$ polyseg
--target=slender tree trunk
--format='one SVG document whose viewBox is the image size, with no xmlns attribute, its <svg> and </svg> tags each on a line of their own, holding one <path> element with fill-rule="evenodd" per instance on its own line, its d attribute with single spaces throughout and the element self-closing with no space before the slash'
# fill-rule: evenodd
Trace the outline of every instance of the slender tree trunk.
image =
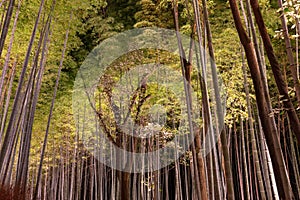
<svg viewBox="0 0 300 200">
<path fill-rule="evenodd" d="M 65 58 L 65 53 L 67 46 L 68 37 L 69 33 L 69 28 L 66 33 L 63 50 L 62 55 L 62 56 L 59 67 L 55 85 L 54 92 L 50 108 L 46 130 L 40 158 L 40 163 L 38 169 L 37 179 L 36 186 L 36 190 L 35 191 L 37 191 L 38 185 L 40 181 L 42 170 L 43 161 L 46 148 L 49 131 L 50 125 L 51 120 L 56 97 L 58 87 L 60 78 L 61 70 L 63 66 L 64 56 Z M 35 192 L 33 198 L 35 200 L 36 198 L 37 193 Z M 73 17 L 70 17 L 70 22 L 72 18 Z"/>
<path fill-rule="evenodd" d="M 242 144 L 241 143 L 242 147 L 243 156 L 242 154 L 243 161 L 243 164 L 242 165 L 244 170 L 245 178 L 245 191 L 244 191 L 246 195 L 245 194 L 246 198 L 244 199 L 249 200 L 250 200 L 250 190 L 249 181 L 248 170 L 247 161 L 246 152 L 245 141 L 244 128 L 243 121 L 241 118 L 241 134 L 242 142 L 241 140 Z"/>
<path fill-rule="evenodd" d="M 263 172 L 263 175 L 265 184 L 266 192 L 268 199 L 272 199 L 272 191 L 269 173 L 269 169 L 267 161 L 267 151 L 265 143 L 265 140 L 262 129 L 260 119 L 258 121 L 258 127 L 257 133 L 259 137 L 259 142 L 261 149 L 261 160 Z"/>
<path fill-rule="evenodd" d="M 190 131 L 194 131 L 195 137 L 195 151 L 193 151 L 193 146 L 192 149 L 193 154 L 196 159 L 196 160 L 200 183 L 200 191 L 201 199 L 204 200 L 208 199 L 208 193 L 206 181 L 206 177 L 204 165 L 204 160 L 202 156 L 201 147 L 200 134 L 200 130 L 196 128 L 195 130 L 194 128 L 191 119 L 189 119 Z M 185 78 L 185 89 L 187 101 L 187 105 L 189 114 L 189 118 L 191 115 L 191 93 L 190 95 L 191 88 L 190 90 L 191 84 L 191 75 L 192 67 L 191 63 L 187 62 L 185 53 L 182 46 L 181 39 L 179 34 L 177 34 L 178 45 L 180 54 L 181 65 L 182 67 L 182 73 Z M 174 13 L 174 21 L 177 32 L 179 30 L 178 11 L 177 4 L 177 0 L 173 1 Z M 199 31 L 198 34 L 200 34 Z"/>
<path fill-rule="evenodd" d="M 245 50 L 248 63 L 253 81 L 259 113 L 264 131 L 270 151 L 271 157 L 274 165 L 275 173 L 277 174 L 276 179 L 278 186 L 280 197 L 284 199 L 294 199 L 291 187 L 290 182 L 286 169 L 281 149 L 276 128 L 272 120 L 274 119 L 270 115 L 271 111 L 268 109 L 269 107 L 265 97 L 265 93 L 261 77 L 257 60 L 255 54 L 254 48 L 243 27 L 236 1 L 237 0 L 230 0 L 230 5 L 235 24 L 237 30 L 242 44 Z M 255 0 L 250 2 L 253 3 Z"/>
<path fill-rule="evenodd" d="M 258 156 L 258 152 L 257 148 L 255 135 L 252 115 L 251 108 L 251 103 L 249 97 L 249 90 L 247 80 L 246 72 L 244 64 L 243 64 L 244 83 L 244 86 L 246 94 L 246 99 L 248 115 L 248 119 L 250 127 L 250 132 L 252 149 L 254 161 L 256 168 L 256 172 L 258 180 L 261 196 L 262 199 L 266 199 L 265 191 L 263 181 L 263 177 L 262 177 L 260 161 Z M 242 62 L 244 63 L 244 61 Z"/>
<path fill-rule="evenodd" d="M 21 5 L 21 1 L 19 1 L 18 7 L 16 12 L 13 26 L 12 30 L 9 44 L 6 56 L 4 65 L 2 71 L 2 75 L 0 81 L 0 94 L 2 97 L 2 91 L 3 85 L 5 81 L 5 78 L 6 74 L 9 64 L 11 52 L 13 44 L 15 33 L 17 27 L 17 23 L 20 9 Z M 0 101 L 0 108 L 2 105 L 2 98 Z M 1 138 L 2 131 L 0 132 L 0 136 Z M 1 58 L 1 54 L 0 56 Z"/>
<path fill-rule="evenodd" d="M 12 15 L 14 6 L 15 0 L 9 0 L 9 3 L 8 8 L 6 14 L 6 15 L 3 26 L 0 38 L 0 57 L 1 57 L 4 46 L 8 31 Z"/>
<path fill-rule="evenodd" d="M 271 181 L 274 197 L 275 200 L 279 200 L 279 196 L 277 187 L 276 183 L 275 174 L 273 168 L 272 162 L 271 160 L 269 151 L 266 142 L 265 144 L 267 151 L 267 157 L 268 165 L 270 173 L 270 175 L 269 173 Z"/>
<path fill-rule="evenodd" d="M 248 119 L 250 127 L 250 133 L 252 149 L 253 157 L 255 165 L 258 182 L 259 190 L 260 188 L 261 199 L 266 199 L 265 189 L 264 188 L 263 179 L 261 171 L 261 167 L 259 158 L 258 154 L 258 150 L 256 142 L 254 126 L 252 115 L 251 102 L 250 104 L 249 94 L 249 90 L 247 81 L 246 76 L 246 72 L 243 68 L 244 78 L 244 85 L 246 94 L 246 98 L 248 115 Z"/>
<path fill-rule="evenodd" d="M 33 93 L 30 107 L 28 110 L 29 112 L 27 124 L 26 125 L 24 133 L 23 131 L 24 137 L 24 144 L 23 141 L 20 145 L 20 151 L 22 147 L 21 163 L 19 159 L 18 161 L 18 165 L 20 170 L 18 174 L 17 172 L 16 184 L 21 186 L 25 193 L 26 188 L 28 169 L 29 171 L 29 156 L 31 144 L 32 128 L 33 128 L 34 118 L 35 113 L 38 100 L 39 94 L 41 87 L 42 78 L 43 76 L 46 62 L 46 58 L 48 51 L 48 47 L 49 41 L 48 39 L 50 31 L 50 21 L 45 25 L 47 26 L 42 51 L 42 53 L 39 65 L 40 65 L 40 69 L 38 70 L 36 83 L 35 88 L 31 89 L 34 94 Z M 34 86 L 34 83 L 31 85 Z"/>
<path fill-rule="evenodd" d="M 25 58 L 25 59 L 20 77 L 19 82 L 14 101 L 10 119 L 8 125 L 5 136 L 2 148 L 1 147 L 0 158 L 0 171 L 2 170 L 4 162 L 3 162 L 8 152 L 9 147 L 8 149 L 9 140 L 13 137 L 12 132 L 13 124 L 15 120 L 17 111 L 19 106 L 19 99 L 21 94 L 21 90 L 23 85 L 23 83 L 25 76 L 26 70 L 28 65 L 29 59 L 34 41 L 37 29 L 41 14 L 43 6 L 44 6 L 44 0 L 41 0 L 40 6 L 36 20 L 31 37 L 27 51 Z"/>
<path fill-rule="evenodd" d="M 295 150 L 294 138 L 290 129 L 290 123 L 288 119 L 288 133 L 289 143 L 291 153 L 290 158 L 291 156 L 291 163 L 293 171 L 294 176 L 293 174 L 295 180 L 294 185 L 295 186 L 294 189 L 296 193 L 296 195 L 300 197 L 300 182 L 299 169 L 300 169 L 298 164 L 296 155 Z"/>
<path fill-rule="evenodd" d="M 258 40 L 255 27 L 253 20 L 252 12 L 251 11 L 250 0 L 246 0 L 246 5 L 249 22 L 249 34 L 251 31 L 253 44 L 254 45 L 256 56 L 258 62 L 259 68 L 261 75 L 262 80 L 265 92 L 265 96 L 268 103 L 270 100 L 269 90 L 266 75 L 265 68 L 265 64 L 263 59 L 264 53 L 263 49 L 260 49 Z M 272 110 L 272 108 L 271 104 L 268 104 L 270 110 Z M 247 20 L 246 18 L 245 20 Z"/>
<path fill-rule="evenodd" d="M 297 64 L 295 61 L 293 54 L 292 47 L 288 30 L 287 22 L 286 21 L 286 17 L 283 11 L 283 9 L 282 0 L 278 0 L 278 4 L 280 9 L 280 15 L 285 42 L 287 55 L 289 64 L 290 64 L 290 68 L 293 80 L 295 90 L 297 99 L 298 101 L 298 105 L 300 108 L 300 85 L 299 80 L 297 76 Z"/>
<path fill-rule="evenodd" d="M 300 123 L 294 107 L 289 96 L 288 92 L 288 88 L 280 68 L 280 64 L 279 64 L 274 52 L 269 35 L 268 35 L 266 27 L 260 11 L 259 5 L 257 0 L 251 0 L 250 2 L 252 7 L 255 18 L 263 41 L 268 58 L 272 68 L 273 73 L 279 92 L 283 97 L 282 101 L 283 101 L 284 106 L 287 111 L 291 124 L 292 129 L 297 138 L 299 145 L 300 143 Z"/>
</svg>

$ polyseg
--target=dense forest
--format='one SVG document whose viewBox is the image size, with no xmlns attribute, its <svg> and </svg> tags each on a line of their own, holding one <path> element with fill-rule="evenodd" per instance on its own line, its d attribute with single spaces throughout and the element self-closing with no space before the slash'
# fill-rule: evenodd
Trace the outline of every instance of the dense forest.
<svg viewBox="0 0 300 200">
<path fill-rule="evenodd" d="M 199 199 L 284 200 L 300 199 L 300 74 L 299 65 L 300 1 L 294 0 L 107 0 L 0 0 L 0 200 L 36 200 L 40 199 L 61 200 L 89 200 L 190 199 L 195 200 Z"/>
</svg>

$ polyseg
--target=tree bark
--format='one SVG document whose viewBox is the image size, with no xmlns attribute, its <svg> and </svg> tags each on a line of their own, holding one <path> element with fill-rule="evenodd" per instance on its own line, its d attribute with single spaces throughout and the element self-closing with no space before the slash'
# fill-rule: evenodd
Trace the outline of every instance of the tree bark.
<svg viewBox="0 0 300 200">
<path fill-rule="evenodd" d="M 200 130 L 194 127 L 192 123 L 191 119 L 189 119 L 190 131 L 194 131 L 195 136 L 195 140 L 194 141 L 195 145 L 194 146 L 192 145 L 193 158 L 196 159 L 197 169 L 198 169 L 198 173 L 200 184 L 200 195 L 202 200 L 204 200 L 208 199 L 208 191 L 206 181 L 206 175 L 204 165 L 205 165 L 201 150 Z M 180 58 L 182 70 L 182 73 L 185 78 L 184 84 L 186 85 L 185 90 L 186 94 L 188 111 L 188 113 L 190 117 L 192 112 L 191 107 L 191 80 L 192 64 L 187 61 L 185 53 L 183 49 L 181 39 L 179 34 L 177 34 L 178 45 L 180 54 Z M 178 13 L 177 0 L 173 1 L 174 11 L 174 22 L 176 29 L 177 32 L 179 32 L 179 26 Z M 199 23 L 195 23 L 198 25 L 195 25 L 199 27 Z M 202 101 L 207 102 L 207 99 Z M 197 31 L 199 36 L 199 31 Z M 202 98 L 206 98 L 205 96 Z"/>
<path fill-rule="evenodd" d="M 12 15 L 15 2 L 15 0 L 10 0 L 9 2 L 8 9 L 6 13 L 6 14 L 2 30 L 0 40 L 0 57 L 1 57 L 4 46 L 8 31 Z"/>
<path fill-rule="evenodd" d="M 224 121 L 224 114 L 222 108 L 222 103 L 220 94 L 219 89 L 219 83 L 217 73 L 217 68 L 215 63 L 214 48 L 213 50 L 212 36 L 210 28 L 210 25 L 208 17 L 208 13 L 206 4 L 206 0 L 202 0 L 203 11 L 207 37 L 208 49 L 209 49 L 210 61 L 212 77 L 213 81 L 214 93 L 215 96 L 217 109 L 216 108 L 217 116 L 217 130 L 222 132 L 221 133 L 221 140 L 222 148 L 225 160 L 226 178 L 228 197 L 228 199 L 235 199 L 233 183 L 232 170 L 231 164 L 228 147 L 227 144 L 227 138 L 224 129 L 223 125 Z M 221 191 L 218 192 L 221 193 Z M 214 137 L 213 135 L 212 138 Z"/>
<path fill-rule="evenodd" d="M 269 147 L 272 161 L 274 165 L 274 170 L 276 175 L 276 181 L 278 186 L 279 194 L 282 199 L 294 199 L 289 179 L 283 157 L 278 136 L 276 127 L 272 120 L 271 112 L 268 108 L 270 107 L 266 104 L 271 103 L 266 101 L 265 93 L 257 60 L 255 54 L 254 48 L 252 43 L 243 27 L 236 1 L 237 0 L 230 0 L 230 5 L 236 28 L 238 32 L 240 40 L 245 50 L 246 55 L 250 71 L 254 86 L 257 103 L 259 111 L 259 115 L 262 123 L 263 130 L 266 136 L 267 143 Z"/>
<path fill-rule="evenodd" d="M 293 54 L 291 42 L 289 36 L 288 28 L 286 20 L 286 17 L 283 11 L 282 0 L 278 0 L 279 9 L 280 8 L 282 9 L 280 13 L 283 32 L 286 48 L 287 55 L 289 64 L 290 64 L 290 68 L 293 80 L 295 91 L 298 103 L 299 108 L 300 106 L 300 85 L 299 80 L 297 74 L 297 64 L 295 61 Z"/>
<path fill-rule="evenodd" d="M 294 107 L 288 93 L 288 87 L 286 82 L 281 71 L 280 64 L 279 64 L 274 52 L 269 35 L 268 35 L 266 27 L 260 11 L 259 5 L 257 0 L 251 0 L 250 3 L 253 10 L 254 15 L 263 41 L 268 58 L 272 68 L 273 73 L 277 86 L 278 90 L 280 94 L 283 98 L 282 99 L 284 106 L 288 114 L 288 116 L 290 120 L 292 129 L 297 138 L 299 145 L 300 143 L 300 123 Z"/>
</svg>

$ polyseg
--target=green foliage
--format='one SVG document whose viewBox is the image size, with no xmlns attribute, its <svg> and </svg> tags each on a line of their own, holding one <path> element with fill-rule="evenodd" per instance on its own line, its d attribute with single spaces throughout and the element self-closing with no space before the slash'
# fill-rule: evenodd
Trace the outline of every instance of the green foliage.
<svg viewBox="0 0 300 200">
<path fill-rule="evenodd" d="M 148 27 L 157 27 L 174 29 L 173 8 L 173 1 L 169 0 L 99 0 L 89 0 L 85 1 L 75 0 L 64 0 L 56 2 L 52 20 L 49 53 L 37 110 L 35 118 L 32 154 L 37 158 L 46 127 L 47 120 L 58 68 L 60 61 L 65 34 L 68 28 L 70 32 L 67 48 L 67 53 L 65 58 L 51 126 L 48 150 L 48 155 L 52 152 L 59 152 L 56 146 L 71 146 L 75 144 L 74 138 L 76 131 L 72 111 L 71 98 L 74 80 L 78 69 L 85 58 L 92 49 L 102 41 L 119 32 L 133 28 Z M 247 114 L 242 69 L 241 48 L 231 15 L 228 2 L 219 0 L 209 0 L 207 3 L 215 53 L 215 60 L 227 91 L 227 105 L 226 123 L 230 125 L 241 117 L 247 119 Z M 114 63 L 104 78 L 111 86 L 118 81 L 120 76 L 133 66 L 140 64 L 155 62 L 163 64 L 169 64 L 175 69 L 180 71 L 179 59 L 160 51 L 143 50 L 143 51 L 129 53 L 127 58 L 121 58 Z M 12 52 L 12 62 L 18 56 L 18 68 L 16 80 L 18 78 L 37 13 L 40 1 L 32 0 L 23 0 Z M 153 96 L 144 103 L 145 109 L 141 114 L 148 123 L 147 112 L 156 101 L 165 106 L 168 114 L 167 119 L 167 131 L 171 132 L 173 122 L 178 123 L 179 106 L 173 94 L 169 91 L 150 84 L 146 95 Z M 185 34 L 190 34 L 194 24 L 194 17 L 191 2 L 183 0 L 178 0 L 180 31 Z M 268 30 L 271 36 L 275 36 L 275 30 L 279 30 L 278 18 L 274 17 L 276 11 L 272 2 L 265 0 L 260 2 Z M 292 6 L 285 4 L 284 12 L 288 15 L 290 29 L 294 26 L 298 14 L 294 14 L 300 5 Z M 42 16 L 43 17 L 39 25 L 37 36 L 41 33 L 44 24 L 49 14 L 52 2 L 47 0 Z M 277 38 L 271 37 L 280 58 L 284 58 L 282 46 L 282 41 Z M 109 109 L 108 100 L 104 100 L 101 105 L 107 115 L 107 124 L 113 118 L 113 114 Z M 197 73 L 193 74 L 192 81 L 193 89 L 199 92 L 197 86 Z M 270 92 L 276 94 L 273 80 L 269 73 L 268 77 L 271 84 Z M 248 74 L 252 102 L 254 99 L 252 83 Z M 133 108 L 133 113 L 137 113 L 138 99 Z M 69 145 L 65 139 L 67 134 L 69 138 Z M 37 48 L 37 41 L 36 39 L 33 50 Z M 31 62 L 35 52 L 31 51 Z M 108 98 L 103 95 L 103 99 Z"/>
<path fill-rule="evenodd" d="M 220 73 L 223 80 L 227 94 L 226 109 L 227 107 L 225 122 L 230 125 L 235 121 L 239 121 L 239 117 L 247 118 L 247 113 L 244 88 L 243 81 L 242 62 L 241 55 L 242 45 L 241 47 L 240 42 L 234 26 L 233 19 L 228 17 L 231 13 L 229 8 L 225 4 L 218 3 L 216 9 L 210 17 L 213 38 L 213 42 L 215 53 L 215 62 L 218 68 Z M 249 78 L 248 83 L 253 84 Z"/>
</svg>

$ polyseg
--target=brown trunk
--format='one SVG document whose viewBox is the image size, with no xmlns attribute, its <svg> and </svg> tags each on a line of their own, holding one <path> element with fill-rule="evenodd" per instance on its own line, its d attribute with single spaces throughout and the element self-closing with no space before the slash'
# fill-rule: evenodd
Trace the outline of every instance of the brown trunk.
<svg viewBox="0 0 300 200">
<path fill-rule="evenodd" d="M 300 85 L 299 80 L 297 76 L 297 64 L 295 61 L 293 54 L 292 47 L 288 30 L 288 28 L 285 15 L 284 14 L 282 9 L 280 14 L 282 25 L 283 33 L 285 41 L 287 55 L 290 66 L 290 68 L 292 76 L 295 89 L 297 99 L 298 103 L 298 106 L 300 106 Z M 282 0 L 278 0 L 279 8 L 283 9 L 282 2 Z"/>
<path fill-rule="evenodd" d="M 121 193 L 120 195 L 122 200 L 130 200 L 130 186 L 129 188 L 130 182 L 130 173 L 124 172 L 120 172 L 120 193 Z"/>
<path fill-rule="evenodd" d="M 202 200 L 204 200 L 208 199 L 208 194 L 206 182 L 206 175 L 204 165 L 204 161 L 201 150 L 201 145 L 200 132 L 199 128 L 197 128 L 192 124 L 191 126 L 194 132 L 195 136 L 195 143 L 193 147 L 192 146 L 193 158 L 196 160 L 199 177 L 200 185 L 200 195 Z M 177 34 L 178 45 L 180 54 L 180 57 L 183 74 L 185 77 L 187 84 L 187 89 L 186 93 L 187 97 L 190 100 L 187 104 L 188 108 L 190 111 L 190 113 L 192 113 L 191 106 L 191 79 L 192 65 L 186 60 L 186 56 L 184 51 L 182 45 L 181 39 L 179 34 Z M 178 14 L 177 1 L 173 1 L 174 11 L 174 22 L 176 29 L 176 31 L 179 31 L 179 25 Z"/>
<path fill-rule="evenodd" d="M 246 55 L 249 67 L 255 90 L 255 93 L 261 121 L 264 133 L 265 133 L 267 143 L 270 150 L 271 157 L 275 172 L 276 176 L 276 183 L 277 183 L 280 196 L 283 199 L 294 199 L 289 179 L 283 157 L 278 137 L 277 130 L 269 109 L 268 103 L 271 103 L 266 101 L 265 93 L 257 60 L 255 54 L 254 48 L 252 43 L 243 27 L 236 1 L 237 0 L 230 0 L 230 5 L 234 20 L 235 24 L 237 30 L 242 44 L 245 50 Z M 254 0 L 250 2 L 253 4 Z"/>
<path fill-rule="evenodd" d="M 290 120 L 292 129 L 297 138 L 299 145 L 300 143 L 300 122 L 290 98 L 289 99 L 288 91 L 288 87 L 281 71 L 280 65 L 274 53 L 274 52 L 269 35 L 268 35 L 266 27 L 260 11 L 259 5 L 257 0 L 251 0 L 250 3 L 252 7 L 259 30 L 260 33 L 262 38 L 268 58 L 272 68 L 273 73 L 277 86 L 279 92 L 282 97 L 282 100 L 285 108 L 288 114 L 288 116 Z"/>
</svg>

